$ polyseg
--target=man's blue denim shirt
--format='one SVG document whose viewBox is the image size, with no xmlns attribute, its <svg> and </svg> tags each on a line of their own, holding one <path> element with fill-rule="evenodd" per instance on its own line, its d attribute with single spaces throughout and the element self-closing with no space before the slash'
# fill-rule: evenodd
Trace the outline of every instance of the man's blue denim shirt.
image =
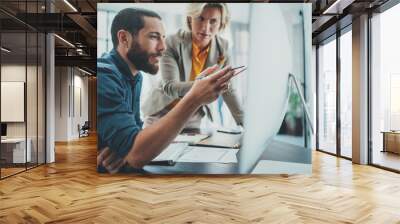
<svg viewBox="0 0 400 224">
<path fill-rule="evenodd" d="M 134 77 L 129 69 L 130 68 L 114 48 L 111 52 L 104 55 L 97 60 L 97 120 L 98 142 L 98 150 L 108 147 L 117 153 L 121 158 L 125 157 L 131 148 L 138 133 L 142 128 L 143 123 L 140 118 L 140 95 L 142 83 L 142 75 L 139 71 Z M 104 168 L 99 164 L 99 172 L 104 172 Z"/>
</svg>

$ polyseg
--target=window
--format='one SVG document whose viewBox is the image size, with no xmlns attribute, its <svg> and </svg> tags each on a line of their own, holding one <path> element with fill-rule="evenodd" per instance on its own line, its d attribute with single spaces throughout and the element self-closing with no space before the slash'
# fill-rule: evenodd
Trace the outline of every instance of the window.
<svg viewBox="0 0 400 224">
<path fill-rule="evenodd" d="M 352 34 L 351 30 L 341 35 L 340 40 L 340 123 L 340 140 L 340 154 L 345 157 L 352 158 Z"/>
<path fill-rule="evenodd" d="M 319 66 L 318 73 L 319 74 L 318 81 L 319 79 L 318 88 L 318 131 L 319 129 L 318 138 L 318 149 L 328 152 L 337 154 L 336 153 L 336 86 L 336 40 L 334 39 L 329 42 L 319 46 L 318 51 L 318 62 Z"/>
<path fill-rule="evenodd" d="M 400 65 L 399 60 L 400 44 L 398 40 L 400 39 L 400 33 L 398 27 L 398 21 L 400 21 L 400 6 L 399 4 L 379 14 L 375 14 L 371 19 L 371 38 L 372 42 L 371 57 L 372 61 L 371 82 L 371 105 L 372 111 L 370 111 L 372 124 L 371 123 L 372 151 L 372 164 L 396 170 L 400 170 L 400 151 L 393 150 L 386 144 L 390 144 L 394 143 L 394 149 L 400 148 L 400 133 L 397 134 L 390 131 L 400 130 Z M 386 134 L 389 139 L 384 139 Z"/>
</svg>

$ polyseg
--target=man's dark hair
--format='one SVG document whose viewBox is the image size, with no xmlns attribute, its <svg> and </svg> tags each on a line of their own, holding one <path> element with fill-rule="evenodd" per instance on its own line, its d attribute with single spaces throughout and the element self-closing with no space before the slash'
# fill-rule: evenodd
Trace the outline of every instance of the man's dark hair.
<svg viewBox="0 0 400 224">
<path fill-rule="evenodd" d="M 117 48 L 118 44 L 118 39 L 117 35 L 118 31 L 122 29 L 127 31 L 131 33 L 133 35 L 137 35 L 140 30 L 144 27 L 144 18 L 145 16 L 149 17 L 153 17 L 157 18 L 161 20 L 161 17 L 155 12 L 148 10 L 137 8 L 127 8 L 118 12 L 118 13 L 113 20 L 111 27 L 111 33 L 113 45 L 114 48 Z"/>
</svg>

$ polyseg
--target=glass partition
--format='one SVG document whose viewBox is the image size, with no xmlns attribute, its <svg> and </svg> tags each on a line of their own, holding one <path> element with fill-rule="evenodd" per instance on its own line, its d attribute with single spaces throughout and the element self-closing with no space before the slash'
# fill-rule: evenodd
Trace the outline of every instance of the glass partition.
<svg viewBox="0 0 400 224">
<path fill-rule="evenodd" d="M 21 32 L 2 32 L 1 37 L 2 54 L 1 59 L 1 104 L 0 108 L 1 112 L 1 121 L 6 127 L 6 133 L 2 134 L 1 146 L 2 168 L 1 175 L 4 177 L 26 170 L 26 161 L 30 162 L 30 151 L 26 151 L 26 135 L 27 131 L 26 120 L 26 84 L 27 66 L 26 64 L 27 56 L 26 40 L 27 34 L 23 31 Z"/>
<path fill-rule="evenodd" d="M 45 92 L 46 94 L 45 87 L 46 89 L 45 80 L 46 82 L 45 75 L 46 56 L 45 47 L 46 43 L 45 34 L 41 33 L 38 33 L 38 49 L 37 80 L 37 161 L 38 165 L 46 163 L 45 162 L 46 155 L 45 146 L 45 105 Z"/>
<path fill-rule="evenodd" d="M 1 97 L 0 102 L 2 137 L 0 147 L 0 178 L 4 178 L 11 175 L 21 172 L 45 162 L 45 71 L 44 67 L 46 55 L 45 50 L 45 35 L 34 27 L 21 21 L 26 21 L 27 13 L 40 13 L 44 12 L 45 1 L 0 1 L 0 7 L 9 11 L 0 11 L 0 42 L 1 50 L 0 65 Z"/>
<path fill-rule="evenodd" d="M 26 100 L 27 122 L 27 151 L 31 151 L 28 154 L 30 157 L 28 161 L 27 166 L 29 168 L 37 165 L 37 151 L 38 147 L 37 140 L 37 124 L 38 120 L 37 118 L 38 114 L 37 107 L 37 103 L 38 94 L 37 96 L 38 87 L 37 89 L 38 72 L 38 68 L 37 64 L 38 62 L 37 47 L 38 37 L 37 33 L 33 32 L 29 32 L 27 35 L 27 48 L 28 52 L 27 71 L 27 89 Z"/>
</svg>

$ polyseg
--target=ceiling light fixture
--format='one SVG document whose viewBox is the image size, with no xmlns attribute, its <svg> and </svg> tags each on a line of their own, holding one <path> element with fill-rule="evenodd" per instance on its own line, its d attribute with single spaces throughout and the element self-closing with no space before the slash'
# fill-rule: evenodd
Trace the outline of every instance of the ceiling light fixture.
<svg viewBox="0 0 400 224">
<path fill-rule="evenodd" d="M 356 0 L 337 0 L 326 9 L 324 11 L 322 14 L 342 14 L 344 9 L 354 2 Z"/>
<path fill-rule="evenodd" d="M 64 0 L 64 1 L 73 11 L 78 12 L 78 10 L 69 2 L 67 1 L 69 0 Z"/>
<path fill-rule="evenodd" d="M 75 45 L 74 45 L 65 39 L 60 36 L 56 34 L 54 34 L 55 36 L 56 37 L 65 43 L 73 48 L 75 48 Z"/>
<path fill-rule="evenodd" d="M 7 53 L 10 53 L 12 51 L 4 47 L 1 47 L 1 51 L 3 51 Z"/>
<path fill-rule="evenodd" d="M 89 72 L 85 70 L 78 67 L 78 71 L 79 70 L 84 73 L 90 76 L 92 76 L 92 73 Z"/>
</svg>

